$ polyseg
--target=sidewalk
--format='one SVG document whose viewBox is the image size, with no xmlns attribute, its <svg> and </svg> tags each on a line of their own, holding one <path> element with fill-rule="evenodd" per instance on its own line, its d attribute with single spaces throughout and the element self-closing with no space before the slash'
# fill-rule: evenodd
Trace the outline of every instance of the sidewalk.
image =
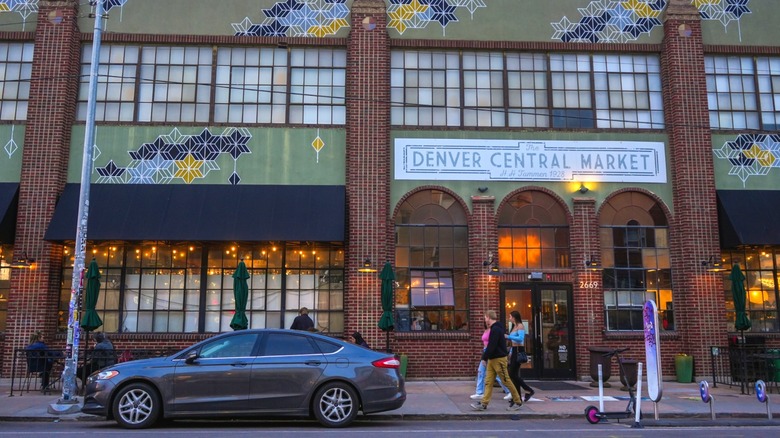
<svg viewBox="0 0 780 438">
<path fill-rule="evenodd" d="M 584 409 L 590 405 L 598 406 L 598 388 L 591 388 L 587 382 L 542 382 L 528 381 L 529 385 L 537 390 L 535 396 L 518 411 L 510 413 L 504 410 L 508 403 L 502 400 L 503 394 L 499 388 L 494 388 L 492 401 L 486 411 L 473 411 L 469 405 L 474 402 L 469 397 L 474 391 L 474 382 L 470 380 L 415 380 L 406 382 L 407 400 L 402 409 L 361 417 L 370 420 L 424 420 L 496 418 L 531 419 L 581 418 L 585 424 Z M 682 384 L 666 380 L 663 386 L 663 397 L 658 406 L 659 420 L 654 419 L 653 403 L 648 400 L 644 393 L 641 407 L 643 414 L 642 425 L 646 427 L 669 426 L 780 425 L 780 394 L 770 394 L 770 404 L 774 420 L 768 420 L 766 405 L 758 402 L 754 394 L 742 395 L 739 388 L 720 385 L 710 391 L 714 398 L 715 422 L 711 420 L 709 405 L 701 401 L 698 384 Z M 0 379 L 0 421 L 100 420 L 98 417 L 79 413 L 54 415 L 47 412 L 50 404 L 55 404 L 60 397 L 58 393 L 43 395 L 38 392 L 20 394 L 16 389 L 10 397 L 10 379 Z M 612 388 L 605 388 L 605 411 L 619 411 L 625 409 L 628 393 L 620 390 L 617 379 L 611 379 Z M 619 420 L 628 424 L 633 424 L 633 419 Z M 543 390 L 553 386 L 555 390 Z M 645 393 L 646 383 L 642 385 Z"/>
</svg>

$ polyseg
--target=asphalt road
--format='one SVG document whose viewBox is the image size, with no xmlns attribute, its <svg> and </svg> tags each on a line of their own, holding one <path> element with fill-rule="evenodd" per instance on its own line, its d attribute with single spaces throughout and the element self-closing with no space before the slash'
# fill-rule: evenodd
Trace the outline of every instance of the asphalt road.
<svg viewBox="0 0 780 438">
<path fill-rule="evenodd" d="M 634 429 L 625 423 L 617 423 L 590 425 L 583 419 L 540 419 L 536 420 L 414 421 L 359 421 L 345 429 L 325 429 L 310 421 L 248 422 L 170 422 L 150 430 L 130 431 L 119 428 L 113 422 L 77 421 L 45 422 L 0 422 L 0 438 L 9 437 L 39 436 L 83 438 L 84 433 L 92 437 L 162 436 L 195 438 L 234 437 L 310 437 L 355 438 L 368 436 L 375 437 L 397 437 L 399 433 L 426 437 L 432 434 L 436 437 L 516 437 L 521 435 L 556 438 L 565 435 L 587 438 L 604 437 L 690 437 L 694 436 L 721 437 L 780 436 L 780 426 L 764 427 L 731 427 L 725 426 L 703 427 L 658 427 Z"/>
</svg>

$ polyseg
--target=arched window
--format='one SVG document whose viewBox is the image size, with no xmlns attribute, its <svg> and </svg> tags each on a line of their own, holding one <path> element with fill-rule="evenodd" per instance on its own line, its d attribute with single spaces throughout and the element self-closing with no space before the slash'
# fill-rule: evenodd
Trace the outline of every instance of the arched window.
<svg viewBox="0 0 780 438">
<path fill-rule="evenodd" d="M 401 331 L 423 330 L 428 331 L 455 330 L 468 330 L 468 234 L 466 213 L 460 203 L 447 193 L 439 190 L 425 190 L 409 196 L 401 205 L 395 219 L 396 241 L 396 275 L 399 286 L 396 293 L 396 330 Z"/>
<path fill-rule="evenodd" d="M 498 219 L 499 247 L 499 266 L 507 268 L 536 269 L 569 267 L 569 227 L 564 207 L 552 196 L 540 191 L 524 191 L 513 196 L 509 202 L 502 207 Z"/>
<path fill-rule="evenodd" d="M 636 192 L 623 192 L 609 199 L 602 208 L 599 220 L 601 232 L 603 279 L 607 330 L 643 330 L 642 309 L 646 300 L 654 300 L 658 307 L 663 330 L 674 330 L 674 324 L 668 229 L 667 218 L 661 206 L 650 196 Z"/>
</svg>

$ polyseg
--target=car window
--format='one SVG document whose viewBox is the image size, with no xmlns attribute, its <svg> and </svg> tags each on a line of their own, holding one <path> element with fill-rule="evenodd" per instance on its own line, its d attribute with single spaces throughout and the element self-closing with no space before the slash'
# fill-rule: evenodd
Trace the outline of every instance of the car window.
<svg viewBox="0 0 780 438">
<path fill-rule="evenodd" d="M 319 339 L 315 338 L 314 340 L 316 344 L 323 354 L 333 353 L 339 350 L 342 346 L 334 343 Z"/>
<path fill-rule="evenodd" d="M 251 356 L 258 336 L 257 334 L 242 334 L 219 339 L 204 345 L 201 349 L 200 358 L 206 358 L 244 357 Z"/>
<path fill-rule="evenodd" d="M 307 336 L 298 335 L 290 333 L 270 333 L 266 342 L 265 355 L 268 356 L 291 355 L 321 354 L 312 343 Z"/>
</svg>

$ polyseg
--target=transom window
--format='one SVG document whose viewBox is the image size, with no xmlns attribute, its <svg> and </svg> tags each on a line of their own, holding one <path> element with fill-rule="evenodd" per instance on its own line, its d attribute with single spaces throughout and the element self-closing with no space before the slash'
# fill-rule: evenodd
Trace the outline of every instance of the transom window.
<svg viewBox="0 0 780 438">
<path fill-rule="evenodd" d="M 397 125 L 426 126 L 450 126 L 596 128 L 662 129 L 664 125 L 659 60 L 656 55 L 622 55 L 490 52 L 444 52 L 398 50 L 391 52 L 391 80 L 392 124 Z"/>
<path fill-rule="evenodd" d="M 566 212 L 563 206 L 548 194 L 539 191 L 527 190 L 514 195 L 500 211 L 498 218 L 499 248 L 499 267 L 526 269 L 561 268 L 570 267 L 569 246 L 569 227 Z"/>
<path fill-rule="evenodd" d="M 163 122 L 268 124 L 346 124 L 346 50 L 318 48 L 199 47 L 127 46 L 107 44 L 101 46 L 96 113 L 96 120 L 107 122 Z M 91 45 L 85 45 L 82 51 L 82 73 L 77 116 L 79 120 L 86 120 Z"/>
<path fill-rule="evenodd" d="M 250 328 L 288 328 L 302 306 L 308 308 L 318 331 L 339 333 L 343 331 L 343 250 L 339 245 L 286 243 L 276 245 L 264 244 L 238 245 L 208 245 L 184 242 L 180 243 L 147 242 L 139 244 L 124 243 L 112 244 L 104 243 L 88 247 L 88 255 L 97 260 L 101 270 L 101 290 L 96 308 L 104 323 L 103 330 L 109 332 L 222 332 L 231 330 L 229 326 L 235 309 L 232 277 L 239 259 L 244 259 L 250 276 L 247 315 Z M 66 328 L 72 273 L 72 248 L 65 248 L 64 255 L 60 310 L 60 328 Z"/>
<path fill-rule="evenodd" d="M 0 120 L 26 121 L 30 89 L 34 43 L 0 43 Z"/>
<path fill-rule="evenodd" d="M 396 290 L 396 331 L 415 331 L 468 330 L 468 234 L 466 214 L 460 204 L 448 193 L 436 190 L 425 190 L 409 196 L 402 204 L 395 218 L 396 232 L 396 278 L 399 284 Z"/>
<path fill-rule="evenodd" d="M 776 248 L 743 248 L 723 251 L 723 266 L 728 269 L 722 273 L 727 316 L 727 326 L 729 332 L 736 332 L 735 324 L 736 316 L 732 291 L 731 270 L 738 263 L 745 277 L 744 284 L 746 292 L 746 311 L 751 323 L 750 332 L 758 333 L 767 332 L 780 332 L 780 317 L 778 317 L 778 295 L 780 291 L 780 250 Z"/>
<path fill-rule="evenodd" d="M 671 275 L 668 227 L 667 219 L 660 205 L 648 195 L 635 192 L 624 192 L 613 197 L 604 204 L 600 216 L 604 295 L 607 330 L 614 331 L 643 330 L 643 305 L 648 300 L 654 300 L 658 307 L 663 330 L 674 330 L 674 312 Z"/>
</svg>

